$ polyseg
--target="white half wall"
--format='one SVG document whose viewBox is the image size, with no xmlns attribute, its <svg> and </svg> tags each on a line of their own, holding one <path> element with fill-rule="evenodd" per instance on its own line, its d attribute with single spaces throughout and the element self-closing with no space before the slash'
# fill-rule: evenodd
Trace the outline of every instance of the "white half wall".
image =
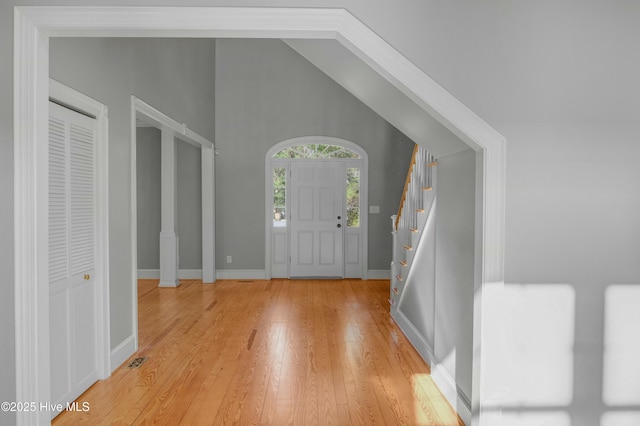
<svg viewBox="0 0 640 426">
<path fill-rule="evenodd" d="M 434 305 L 435 311 L 434 353 L 439 365 L 433 371 L 436 382 L 442 389 L 451 388 L 451 383 L 455 383 L 457 394 L 452 402 L 459 400 L 470 406 L 472 391 L 473 333 L 474 286 L 475 208 L 476 151 L 467 150 L 462 152 L 443 157 L 438 159 L 438 170 L 436 218 L 436 246 L 435 275 L 436 285 Z"/>
</svg>

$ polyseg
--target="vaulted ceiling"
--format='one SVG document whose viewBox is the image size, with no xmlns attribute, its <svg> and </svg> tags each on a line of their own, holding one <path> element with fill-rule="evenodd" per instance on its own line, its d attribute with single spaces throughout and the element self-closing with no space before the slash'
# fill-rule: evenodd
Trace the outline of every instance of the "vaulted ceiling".
<svg viewBox="0 0 640 426">
<path fill-rule="evenodd" d="M 288 45 L 369 107 L 415 142 L 425 146 L 438 157 L 461 151 L 469 148 L 468 146 L 387 80 L 336 40 L 302 39 L 286 39 Z"/>
</svg>

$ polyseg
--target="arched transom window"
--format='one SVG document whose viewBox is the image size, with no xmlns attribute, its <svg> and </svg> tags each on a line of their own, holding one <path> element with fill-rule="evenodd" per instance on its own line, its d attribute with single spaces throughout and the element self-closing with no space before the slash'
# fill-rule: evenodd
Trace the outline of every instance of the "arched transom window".
<svg viewBox="0 0 640 426">
<path fill-rule="evenodd" d="M 273 158 L 284 159 L 294 158 L 307 159 L 361 159 L 360 155 L 346 147 L 328 144 L 301 144 L 287 147 L 275 153 Z"/>
</svg>

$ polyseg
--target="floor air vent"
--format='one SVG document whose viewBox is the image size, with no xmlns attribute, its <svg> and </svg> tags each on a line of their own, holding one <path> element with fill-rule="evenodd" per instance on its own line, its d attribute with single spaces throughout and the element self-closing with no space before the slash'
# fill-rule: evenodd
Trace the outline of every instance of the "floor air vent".
<svg viewBox="0 0 640 426">
<path fill-rule="evenodd" d="M 148 359 L 145 357 L 139 357 L 133 359 L 128 366 L 128 368 L 138 368 Z"/>
</svg>

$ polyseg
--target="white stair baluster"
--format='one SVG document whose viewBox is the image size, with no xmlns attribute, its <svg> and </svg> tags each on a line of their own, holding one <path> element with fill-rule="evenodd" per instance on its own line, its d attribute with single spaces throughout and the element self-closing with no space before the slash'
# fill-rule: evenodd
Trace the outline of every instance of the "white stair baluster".
<svg viewBox="0 0 640 426">
<path fill-rule="evenodd" d="M 397 309 L 404 289 L 406 279 L 426 221 L 434 202 L 435 192 L 434 166 L 436 162 L 435 157 L 422 147 L 418 145 L 415 150 L 404 191 L 402 204 L 397 215 L 392 216 L 393 249 L 392 250 L 390 299 L 391 309 Z"/>
</svg>

